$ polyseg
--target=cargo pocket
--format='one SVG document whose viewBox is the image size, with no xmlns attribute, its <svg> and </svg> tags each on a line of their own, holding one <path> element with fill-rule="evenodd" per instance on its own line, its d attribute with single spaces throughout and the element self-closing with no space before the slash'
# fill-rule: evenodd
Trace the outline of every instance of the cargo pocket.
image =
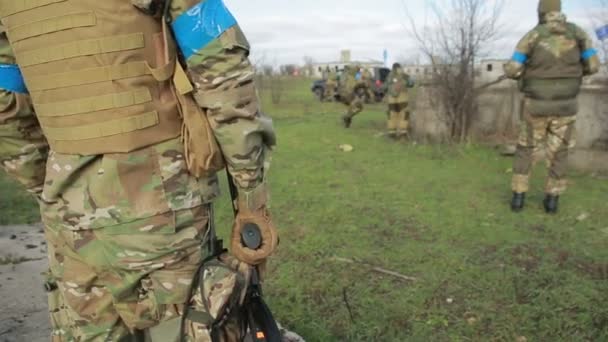
<svg viewBox="0 0 608 342">
<path fill-rule="evenodd" d="M 45 289 L 47 293 L 51 327 L 51 342 L 58 342 L 71 340 L 73 337 L 71 333 L 74 327 L 74 324 L 69 312 L 69 309 L 65 303 L 63 297 L 58 288 L 58 286 L 54 279 L 48 279 L 45 284 Z"/>
<path fill-rule="evenodd" d="M 194 337 L 217 334 L 224 335 L 238 334 L 238 331 L 227 331 L 239 326 L 241 324 L 232 324 L 240 319 L 240 306 L 246 293 L 248 275 L 241 272 L 230 257 L 222 256 L 221 259 L 213 259 L 205 263 L 197 277 L 193 296 L 190 300 L 189 308 L 186 314 L 186 325 L 188 336 Z"/>
<path fill-rule="evenodd" d="M 157 271 L 149 275 L 150 287 L 149 295 L 156 305 L 156 317 L 159 322 L 168 320 L 177 317 L 189 299 L 190 291 L 192 282 L 196 269 L 190 269 L 188 270 L 163 270 Z"/>
</svg>

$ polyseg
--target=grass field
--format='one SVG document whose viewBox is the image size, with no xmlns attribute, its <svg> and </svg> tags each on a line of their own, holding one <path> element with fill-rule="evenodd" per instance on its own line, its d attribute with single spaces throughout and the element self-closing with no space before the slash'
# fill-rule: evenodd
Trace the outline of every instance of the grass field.
<svg viewBox="0 0 608 342">
<path fill-rule="evenodd" d="M 544 168 L 537 168 L 528 208 L 521 214 L 513 214 L 508 209 L 511 160 L 500 156 L 494 149 L 473 145 L 449 146 L 396 143 L 380 135 L 386 121 L 382 105 L 369 107 L 356 119 L 350 131 L 340 127 L 339 114 L 344 110 L 339 104 L 321 104 L 313 100 L 306 80 L 286 82 L 282 103 L 275 105 L 264 95 L 264 110 L 274 117 L 279 139 L 270 176 L 273 193 L 273 212 L 282 233 L 280 251 L 271 263 L 265 294 L 280 322 L 313 341 L 608 341 L 608 181 L 604 178 L 574 173 L 571 191 L 563 198 L 561 213 L 556 216 L 546 216 L 541 208 Z M 31 212 L 16 214 L 33 203 L 20 197 L 11 199 L 10 206 L 4 195 L 0 201 L 0 222 L 32 220 Z M 225 197 L 219 204 L 219 220 L 226 236 L 230 212 Z M 415 278 L 413 282 L 373 271 L 371 267 L 378 267 Z M 338 149 L 339 144 L 352 144 L 354 151 L 346 154 Z M 1 193 L 14 193 L 11 186 L 1 182 Z M 344 258 L 359 261 L 354 264 L 344 262 Z"/>
</svg>

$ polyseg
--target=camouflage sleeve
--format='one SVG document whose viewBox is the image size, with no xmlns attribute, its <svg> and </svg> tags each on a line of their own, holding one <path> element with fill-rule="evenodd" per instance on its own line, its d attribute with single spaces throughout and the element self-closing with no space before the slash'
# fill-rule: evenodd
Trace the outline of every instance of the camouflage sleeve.
<svg viewBox="0 0 608 342">
<path fill-rule="evenodd" d="M 46 159 L 48 152 L 48 147 L 35 116 L 28 96 L 0 89 L 0 168 L 10 176 L 24 185 L 31 193 L 40 193 L 44 181 Z M 15 64 L 14 58 L 8 42 L 4 36 L 0 33 L 0 64 Z"/>
<path fill-rule="evenodd" d="M 572 24 L 575 28 L 576 35 L 579 46 L 581 50 L 581 61 L 583 65 L 584 71 L 584 75 L 591 75 L 599 72 L 600 62 L 597 51 L 593 46 L 593 42 L 591 38 L 585 30 L 576 25 Z"/>
<path fill-rule="evenodd" d="M 263 182 L 268 165 L 270 149 L 275 145 L 276 140 L 271 119 L 260 111 L 257 93 L 254 83 L 254 70 L 248 58 L 249 52 L 249 44 L 239 26 L 235 24 L 225 28 L 217 38 L 213 39 L 201 48 L 185 56 L 188 74 L 195 88 L 194 96 L 199 106 L 205 109 L 212 129 L 220 146 L 229 170 L 240 189 L 249 190 L 254 189 Z M 179 16 L 194 5 L 204 6 L 205 2 L 189 0 L 173 0 L 171 10 L 174 20 L 179 20 Z M 215 23 L 218 9 L 224 9 L 225 13 L 229 13 L 225 7 L 219 7 L 215 1 L 213 10 L 199 7 L 199 20 L 204 22 L 208 19 Z"/>
<path fill-rule="evenodd" d="M 504 70 L 506 76 L 513 79 L 517 79 L 521 77 L 525 69 L 526 63 L 530 54 L 537 42 L 539 36 L 536 30 L 532 30 L 525 35 L 519 42 L 516 47 L 515 51 L 510 61 L 505 65 Z"/>
<path fill-rule="evenodd" d="M 162 8 L 163 10 L 164 0 L 131 0 L 132 4 L 143 12 L 150 15 L 155 16 L 160 15 Z"/>
</svg>

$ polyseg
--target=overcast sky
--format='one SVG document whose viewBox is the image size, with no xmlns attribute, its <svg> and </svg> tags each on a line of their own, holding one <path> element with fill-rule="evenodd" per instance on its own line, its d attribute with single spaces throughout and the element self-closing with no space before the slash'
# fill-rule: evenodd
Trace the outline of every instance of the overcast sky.
<svg viewBox="0 0 608 342">
<path fill-rule="evenodd" d="M 340 49 L 350 49 L 354 59 L 362 61 L 371 60 L 382 60 L 382 53 L 385 48 L 389 51 L 390 61 L 406 57 L 411 57 L 417 54 L 412 41 L 408 34 L 406 9 L 404 3 L 415 18 L 422 23 L 429 12 L 429 3 L 446 0 L 224 0 L 240 23 L 252 45 L 254 61 L 263 58 L 268 63 L 303 63 L 303 56 L 312 56 L 316 62 L 338 61 Z M 502 58 L 508 57 L 519 38 L 537 23 L 537 0 L 506 0 L 502 20 L 504 25 L 503 38 L 495 43 L 493 57 Z M 571 20 L 576 21 L 590 32 L 593 26 L 589 17 L 597 0 L 564 0 L 564 10 Z"/>
</svg>

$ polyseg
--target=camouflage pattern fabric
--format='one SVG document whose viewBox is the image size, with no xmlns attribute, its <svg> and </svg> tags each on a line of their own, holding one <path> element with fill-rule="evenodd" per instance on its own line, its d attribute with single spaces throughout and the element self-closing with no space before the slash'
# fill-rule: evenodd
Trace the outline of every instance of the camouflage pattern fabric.
<svg viewBox="0 0 608 342">
<path fill-rule="evenodd" d="M 217 176 L 197 179 L 189 174 L 185 163 L 183 143 L 177 138 L 130 153 L 87 156 L 61 154 L 52 151 L 47 154 L 48 148 L 26 97 L 0 91 L 0 166 L 39 196 L 42 217 L 49 246 L 49 298 L 53 327 L 53 341 L 120 341 L 130 338 L 133 332 L 155 326 L 180 315 L 187 300 L 186 291 L 207 250 L 206 225 L 209 205 L 219 194 Z M 245 196 L 264 184 L 271 148 L 275 143 L 272 121 L 259 111 L 256 93 L 253 87 L 253 70 L 248 58 L 248 46 L 238 27 L 232 27 L 188 62 L 188 72 L 195 85 L 198 98 L 205 98 L 205 109 L 239 192 Z M 158 13 L 160 1 L 131 0 L 147 13 Z M 2 58 L 6 58 L 6 40 L 1 40 Z M 174 1 L 173 11 L 184 10 L 179 1 Z M 194 336 L 191 341 L 206 341 Z"/>
<path fill-rule="evenodd" d="M 528 191 L 532 168 L 543 149 L 546 153 L 549 173 L 544 191 L 550 195 L 560 195 L 566 190 L 567 182 L 566 178 L 568 151 L 575 146 L 575 122 L 578 109 L 577 96 L 580 89 L 582 77 L 596 73 L 599 68 L 599 61 L 591 39 L 584 30 L 574 24 L 567 22 L 565 14 L 559 12 L 561 5 L 560 1 L 554 0 L 549 1 L 541 0 L 539 7 L 539 25 L 525 35 L 518 44 L 512 60 L 505 65 L 505 73 L 509 78 L 518 79 L 525 97 L 522 109 L 522 118 L 521 131 L 513 169 L 512 190 L 517 193 L 524 193 Z"/>
<path fill-rule="evenodd" d="M 170 212 L 97 230 L 69 230 L 60 225 L 46 225 L 45 231 L 50 253 L 50 279 L 58 290 L 51 293 L 51 313 L 53 329 L 53 341 L 118 341 L 136 329 L 140 330 L 152 327 L 165 320 L 178 317 L 188 296 L 191 282 L 204 254 L 202 248 L 207 226 L 207 206 Z"/>
<path fill-rule="evenodd" d="M 40 194 L 44 180 L 44 172 L 46 159 L 48 152 L 48 145 L 43 135 L 39 124 L 36 118 L 30 101 L 29 96 L 0 89 L 0 168 L 25 186 L 27 190 L 34 194 Z M 4 33 L 0 33 L 0 63 L 7 64 L 14 64 L 15 60 L 11 49 Z"/>
<path fill-rule="evenodd" d="M 543 48 L 555 56 L 560 57 L 567 51 L 573 49 L 573 44 L 579 48 L 581 52 L 593 49 L 593 42 L 591 38 L 583 29 L 576 25 L 568 22 L 566 17 L 563 13 L 557 12 L 542 13 L 541 23 L 525 35 L 518 43 L 515 49 L 515 55 L 504 67 L 506 76 L 513 79 L 521 79 L 528 65 L 528 59 L 534 51 L 538 44 L 543 44 Z M 599 60 L 597 56 L 593 56 L 583 62 L 583 75 L 589 75 L 596 73 L 599 68 Z M 551 39 L 543 40 L 543 32 L 549 31 L 554 37 Z M 569 37 L 568 30 L 571 30 L 573 37 Z M 576 60 L 580 62 L 579 57 L 581 56 L 576 56 Z M 550 75 L 555 78 L 558 75 Z M 546 62 L 554 62 L 550 60 Z"/>
<path fill-rule="evenodd" d="M 386 99 L 389 104 L 403 104 L 409 102 L 409 76 L 406 74 L 399 68 L 391 71 L 387 77 L 385 86 L 387 89 L 387 94 Z"/>
<path fill-rule="evenodd" d="M 338 76 L 336 72 L 332 70 L 331 70 L 328 75 L 326 82 L 324 94 L 324 99 L 331 101 L 335 98 L 336 90 L 336 89 L 338 85 Z"/>
<path fill-rule="evenodd" d="M 576 118 L 572 116 L 568 117 L 558 116 L 545 116 L 541 117 L 533 116 L 526 109 L 529 99 L 524 104 L 524 114 L 513 168 L 514 174 L 512 181 L 512 191 L 519 193 L 524 193 L 528 191 L 533 167 L 543 153 L 545 153 L 549 172 L 545 188 L 545 193 L 553 195 L 560 195 L 566 191 L 567 185 L 567 166 L 569 150 L 575 146 L 575 128 Z"/>
<path fill-rule="evenodd" d="M 271 148 L 277 143 L 271 119 L 260 111 L 257 93 L 253 86 L 255 71 L 248 58 L 249 52 L 249 43 L 238 25 L 226 30 L 217 40 L 210 43 L 187 60 L 187 72 L 195 87 L 195 97 L 200 106 L 205 109 L 216 138 L 221 147 L 230 172 L 234 178 L 239 188 L 247 190 L 255 188 L 264 181 L 264 169 L 268 167 Z M 176 18 L 194 5 L 200 2 L 199 0 L 172 0 L 171 17 Z"/>
<path fill-rule="evenodd" d="M 340 79 L 340 83 L 339 87 L 341 102 L 348 108 L 342 119 L 349 120 L 349 121 L 363 110 L 364 100 L 358 90 L 364 86 L 361 80 L 357 80 L 356 76 L 358 72 L 358 68 L 347 66 L 344 70 Z"/>
<path fill-rule="evenodd" d="M 387 131 L 388 135 L 394 137 L 399 138 L 408 134 L 410 112 L 408 110 L 408 103 L 401 103 L 399 104 L 389 104 L 389 117 L 387 125 Z"/>
<path fill-rule="evenodd" d="M 352 100 L 344 104 L 347 106 L 347 111 L 344 115 L 343 117 L 346 118 L 351 119 L 355 117 L 357 115 L 362 112 L 364 103 L 364 101 L 360 96 L 357 95 L 353 96 Z"/>
<path fill-rule="evenodd" d="M 375 86 L 373 74 L 367 69 L 363 69 L 362 76 L 362 81 L 364 82 L 366 87 L 365 86 L 366 99 L 370 102 L 374 101 L 375 97 L 373 90 Z"/>
<path fill-rule="evenodd" d="M 389 117 L 387 125 L 387 135 L 399 138 L 408 134 L 409 124 L 409 118 L 410 114 L 408 109 L 409 97 L 409 93 L 408 89 L 409 85 L 409 76 L 402 71 L 401 66 L 394 66 L 392 70 L 387 77 L 385 85 L 387 91 L 386 100 L 388 104 Z"/>
</svg>

